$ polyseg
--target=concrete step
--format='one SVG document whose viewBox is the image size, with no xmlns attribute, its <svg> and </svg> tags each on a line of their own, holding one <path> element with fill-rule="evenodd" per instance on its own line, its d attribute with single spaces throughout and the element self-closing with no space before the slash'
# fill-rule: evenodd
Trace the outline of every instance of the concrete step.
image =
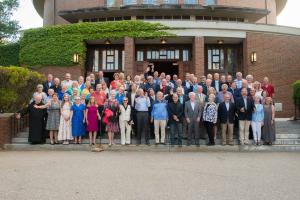
<svg viewBox="0 0 300 200">
<path fill-rule="evenodd" d="M 275 145 L 300 145 L 300 139 L 278 139 L 275 141 Z"/>
<path fill-rule="evenodd" d="M 114 145 L 110 147 L 107 145 L 102 145 L 101 147 L 104 151 L 125 152 L 135 151 L 136 152 L 147 152 L 151 151 L 156 152 L 300 152 L 300 146 L 294 145 L 284 145 L 262 146 L 255 146 L 251 145 L 245 146 L 237 146 L 239 145 L 231 146 L 223 146 L 219 145 L 211 146 L 201 145 L 198 147 L 193 145 L 189 146 L 181 146 L 183 147 L 175 146 L 173 147 L 169 145 L 138 145 L 140 146 L 132 145 L 128 145 L 124 146 L 120 145 Z M 5 150 L 14 151 L 95 151 L 95 148 L 88 145 L 87 144 L 77 145 L 72 144 L 68 145 L 51 145 L 47 144 L 41 145 L 19 144 L 7 144 L 4 146 Z M 95 147 L 99 149 L 99 146 Z"/>
<path fill-rule="evenodd" d="M 286 134 L 278 133 L 280 134 L 276 134 L 276 139 L 300 139 L 300 134 Z"/>
</svg>

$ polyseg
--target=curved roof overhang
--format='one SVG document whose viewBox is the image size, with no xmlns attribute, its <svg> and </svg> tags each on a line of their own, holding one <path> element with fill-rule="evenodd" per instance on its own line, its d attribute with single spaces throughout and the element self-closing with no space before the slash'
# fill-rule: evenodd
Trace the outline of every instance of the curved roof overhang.
<svg viewBox="0 0 300 200">
<path fill-rule="evenodd" d="M 215 6 L 188 5 L 187 5 L 162 4 L 160 5 L 134 5 L 118 7 L 102 7 L 86 8 L 74 10 L 67 10 L 61 11 L 57 14 L 63 18 L 71 23 L 76 23 L 80 19 L 92 18 L 109 17 L 132 16 L 156 16 L 167 15 L 207 15 L 217 17 L 231 17 L 246 18 L 250 21 L 256 21 L 264 17 L 270 13 L 267 9 L 263 9 L 243 8 L 239 7 Z"/>
<path fill-rule="evenodd" d="M 45 0 L 32 0 L 34 6 L 39 15 L 43 18 L 44 14 L 44 4 Z"/>
<path fill-rule="evenodd" d="M 287 2 L 287 0 L 276 0 L 276 12 L 278 16 L 284 8 Z"/>
<path fill-rule="evenodd" d="M 39 15 L 43 18 L 44 12 L 44 6 L 45 0 L 32 0 L 34 6 Z M 287 0 L 276 0 L 277 15 L 279 15 L 284 8 L 287 2 Z"/>
</svg>

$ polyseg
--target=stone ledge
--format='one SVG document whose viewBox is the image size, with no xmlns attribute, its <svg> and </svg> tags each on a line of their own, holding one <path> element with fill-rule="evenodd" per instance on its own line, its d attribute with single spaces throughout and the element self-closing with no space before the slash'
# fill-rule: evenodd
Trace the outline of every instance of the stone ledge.
<svg viewBox="0 0 300 200">
<path fill-rule="evenodd" d="M 253 145 L 245 146 L 237 146 L 239 145 L 231 146 L 223 146 L 219 145 L 211 146 L 207 146 L 201 145 L 200 147 L 194 146 L 184 146 L 180 147 L 176 146 L 172 147 L 169 145 L 159 145 L 155 146 L 141 145 L 138 146 L 134 145 L 128 145 L 124 146 L 120 145 L 114 145 L 110 147 L 107 145 L 102 145 L 101 147 L 104 151 L 119 152 L 300 152 L 300 146 L 294 145 L 285 145 L 263 146 L 251 146 Z M 86 144 L 78 145 L 71 144 L 69 145 L 51 145 L 47 144 L 41 145 L 17 144 L 6 144 L 4 147 L 5 150 L 10 151 L 98 151 L 99 147 L 98 145 L 94 148 Z"/>
</svg>

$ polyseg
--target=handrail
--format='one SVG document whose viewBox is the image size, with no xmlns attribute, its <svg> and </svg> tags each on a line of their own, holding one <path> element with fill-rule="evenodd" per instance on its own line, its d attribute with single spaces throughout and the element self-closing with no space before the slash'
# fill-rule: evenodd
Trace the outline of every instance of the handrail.
<svg viewBox="0 0 300 200">
<path fill-rule="evenodd" d="M 26 114 L 19 119 L 17 119 L 15 114 L 11 116 L 11 136 L 14 137 L 19 133 L 26 130 L 29 126 L 29 114 Z"/>
</svg>

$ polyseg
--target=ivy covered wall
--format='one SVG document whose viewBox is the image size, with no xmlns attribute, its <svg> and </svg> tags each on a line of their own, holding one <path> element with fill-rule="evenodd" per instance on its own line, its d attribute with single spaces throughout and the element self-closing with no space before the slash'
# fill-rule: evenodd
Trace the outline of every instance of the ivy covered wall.
<svg viewBox="0 0 300 200">
<path fill-rule="evenodd" d="M 4 45 L 0 45 L 0 66 L 18 65 L 19 65 L 19 51 L 20 47 L 19 43 L 11 43 L 9 44 Z"/>
<path fill-rule="evenodd" d="M 27 66 L 69 66 L 74 65 L 72 59 L 74 53 L 78 53 L 80 57 L 80 63 L 82 66 L 85 61 L 86 51 L 86 41 L 100 39 L 114 39 L 127 37 L 140 38 L 158 38 L 166 36 L 171 36 L 173 35 L 165 31 L 170 28 L 157 23 L 152 23 L 141 21 L 117 21 L 115 22 L 82 23 L 80 23 L 47 27 L 26 30 L 20 40 L 20 64 Z"/>
</svg>

